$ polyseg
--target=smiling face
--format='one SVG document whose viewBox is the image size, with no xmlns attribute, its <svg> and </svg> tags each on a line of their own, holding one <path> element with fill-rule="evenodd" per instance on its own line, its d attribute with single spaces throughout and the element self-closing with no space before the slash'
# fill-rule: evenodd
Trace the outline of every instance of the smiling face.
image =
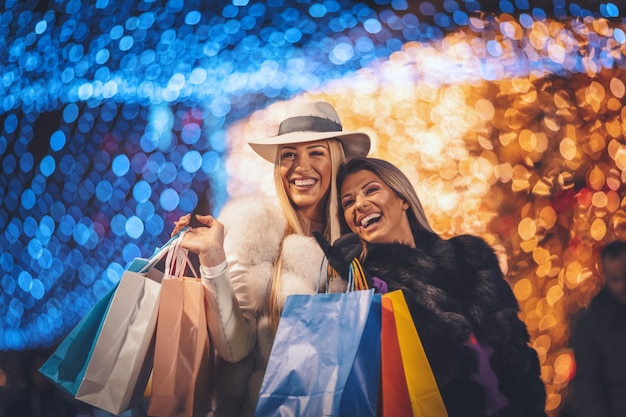
<svg viewBox="0 0 626 417">
<path fill-rule="evenodd" d="M 324 201 L 327 197 L 332 177 L 332 165 L 328 140 L 282 145 L 280 151 L 280 163 L 279 172 L 288 197 L 296 209 L 306 218 L 318 221 L 323 214 Z"/>
<path fill-rule="evenodd" d="M 415 243 L 407 215 L 408 204 L 392 189 L 375 174 L 367 170 L 360 170 L 346 176 L 341 186 L 341 205 L 346 223 L 352 232 L 356 233 L 364 240 L 371 243 L 386 243 L 399 242 L 415 247 Z"/>
</svg>

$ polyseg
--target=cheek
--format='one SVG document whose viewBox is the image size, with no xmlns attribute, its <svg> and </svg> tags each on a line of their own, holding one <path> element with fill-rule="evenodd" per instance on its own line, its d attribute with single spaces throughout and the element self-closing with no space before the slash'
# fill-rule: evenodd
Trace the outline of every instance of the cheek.
<svg viewBox="0 0 626 417">
<path fill-rule="evenodd" d="M 323 160 L 325 161 L 320 161 L 320 163 L 318 166 L 318 171 L 320 175 L 324 177 L 324 179 L 330 179 L 331 173 L 331 165 L 330 160 Z"/>
<path fill-rule="evenodd" d="M 332 178 L 332 174 L 330 162 L 328 162 L 319 168 L 318 173 L 320 174 L 322 187 L 323 191 L 324 192 L 328 191 L 330 188 Z"/>
<path fill-rule="evenodd" d="M 289 168 L 283 165 L 281 165 L 281 166 L 279 169 L 279 174 L 283 184 L 285 188 L 288 188 L 288 182 L 287 177 L 289 172 Z"/>
<path fill-rule="evenodd" d="M 353 217 L 351 213 L 352 213 L 352 209 L 348 209 L 343 212 L 344 219 L 346 223 L 351 230 L 353 230 L 354 226 L 352 221 Z"/>
</svg>

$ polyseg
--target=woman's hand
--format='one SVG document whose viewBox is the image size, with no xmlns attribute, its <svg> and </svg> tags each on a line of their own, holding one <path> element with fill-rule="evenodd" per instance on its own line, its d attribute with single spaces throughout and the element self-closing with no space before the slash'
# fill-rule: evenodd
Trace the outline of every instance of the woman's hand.
<svg viewBox="0 0 626 417">
<path fill-rule="evenodd" d="M 181 216 L 178 221 L 174 222 L 175 226 L 172 232 L 171 233 L 170 237 L 172 237 L 177 234 L 180 230 L 186 226 L 188 226 L 191 219 L 191 214 L 186 214 L 188 215 Z"/>
<path fill-rule="evenodd" d="M 338 272 L 342 279 L 347 281 L 349 276 L 350 265 L 355 258 L 359 258 L 362 252 L 363 248 L 362 242 L 358 235 L 354 233 L 348 233 L 343 235 L 336 240 L 334 244 L 330 244 L 320 232 L 312 232 L 315 238 L 328 260 L 331 266 Z"/>
<path fill-rule="evenodd" d="M 226 258 L 223 246 L 224 240 L 224 226 L 212 216 L 208 215 L 195 215 L 196 219 L 204 226 L 189 228 L 186 232 L 181 243 L 182 247 L 198 255 L 200 261 L 204 266 L 211 267 L 216 266 L 223 262 Z M 188 226 L 192 215 L 188 215 L 183 216 L 175 223 L 175 227 L 172 233 L 172 236 L 179 232 L 183 227 Z"/>
</svg>

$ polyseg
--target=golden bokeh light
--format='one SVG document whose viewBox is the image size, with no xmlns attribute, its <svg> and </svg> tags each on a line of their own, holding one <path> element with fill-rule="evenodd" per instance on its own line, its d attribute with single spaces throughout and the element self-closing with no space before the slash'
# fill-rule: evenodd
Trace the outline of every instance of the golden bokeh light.
<svg viewBox="0 0 626 417">
<path fill-rule="evenodd" d="M 604 64 L 612 59 L 624 61 L 625 46 L 612 37 L 617 22 L 592 18 L 568 22 L 543 19 L 526 26 L 507 14 L 497 17 L 498 25 L 488 25 L 479 17 L 471 17 L 468 29 L 429 43 L 410 42 L 388 59 L 293 100 L 329 100 L 341 116 L 346 130 L 365 130 L 372 136 L 372 156 L 388 160 L 402 168 L 416 188 L 434 230 L 445 237 L 466 233 L 483 236 L 495 250 L 521 308 L 520 315 L 530 331 L 532 345 L 539 353 L 547 395 L 547 412 L 553 417 L 566 397 L 574 363 L 568 347 L 570 316 L 586 306 L 601 285 L 596 261 L 603 245 L 614 238 L 626 238 L 626 91 L 624 70 Z M 247 140 L 274 134 L 287 103 L 277 102 L 234 125 L 228 131 L 231 153 L 227 165 L 231 196 L 260 192 L 273 195 L 272 165 L 258 158 L 245 144 Z M 521 54 L 530 62 L 556 63 L 569 71 L 553 73 L 531 69 L 521 74 L 514 62 Z M 589 53 L 590 42 L 601 43 L 606 62 Z M 490 54 L 494 51 L 501 55 L 499 60 Z"/>
</svg>

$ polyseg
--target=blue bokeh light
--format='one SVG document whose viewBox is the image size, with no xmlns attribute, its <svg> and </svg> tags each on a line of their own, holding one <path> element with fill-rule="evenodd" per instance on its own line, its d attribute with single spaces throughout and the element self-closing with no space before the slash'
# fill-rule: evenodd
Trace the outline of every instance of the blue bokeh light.
<svg viewBox="0 0 626 417">
<path fill-rule="evenodd" d="M 147 256 L 169 236 L 175 218 L 202 205 L 218 212 L 227 197 L 225 156 L 228 150 L 227 129 L 231 123 L 276 100 L 287 99 L 386 58 L 411 41 L 427 42 L 441 38 L 448 30 L 467 25 L 481 7 L 478 1 L 411 2 L 404 0 L 376 0 L 377 9 L 347 0 L 306 1 L 300 0 L 273 0 L 266 2 L 232 1 L 218 6 L 214 2 L 152 1 L 119 4 L 113 0 L 48 2 L 49 10 L 33 9 L 28 2 L 8 1 L 0 14 L 0 152 L 0 227 L 2 286 L 7 302 L 0 305 L 0 349 L 18 349 L 52 345 L 105 293 L 120 279 L 126 266 L 136 256 Z M 527 30 L 549 12 L 529 5 L 527 0 L 500 0 L 498 13 L 519 13 L 519 24 Z M 560 15 L 581 18 L 594 14 L 607 19 L 619 19 L 621 3 L 601 2 L 593 12 L 589 6 L 554 4 Z M 487 61 L 505 54 L 499 42 L 489 41 L 481 71 L 487 81 L 501 76 Z M 599 66 L 610 69 L 625 64 L 603 50 L 592 57 Z M 612 35 L 617 44 L 626 44 L 625 30 L 616 27 Z M 565 71 L 545 62 L 532 63 L 537 67 L 547 65 L 546 71 Z M 579 64 L 568 67 L 566 71 L 585 71 Z M 589 47 L 599 49 L 606 38 Z"/>
</svg>

